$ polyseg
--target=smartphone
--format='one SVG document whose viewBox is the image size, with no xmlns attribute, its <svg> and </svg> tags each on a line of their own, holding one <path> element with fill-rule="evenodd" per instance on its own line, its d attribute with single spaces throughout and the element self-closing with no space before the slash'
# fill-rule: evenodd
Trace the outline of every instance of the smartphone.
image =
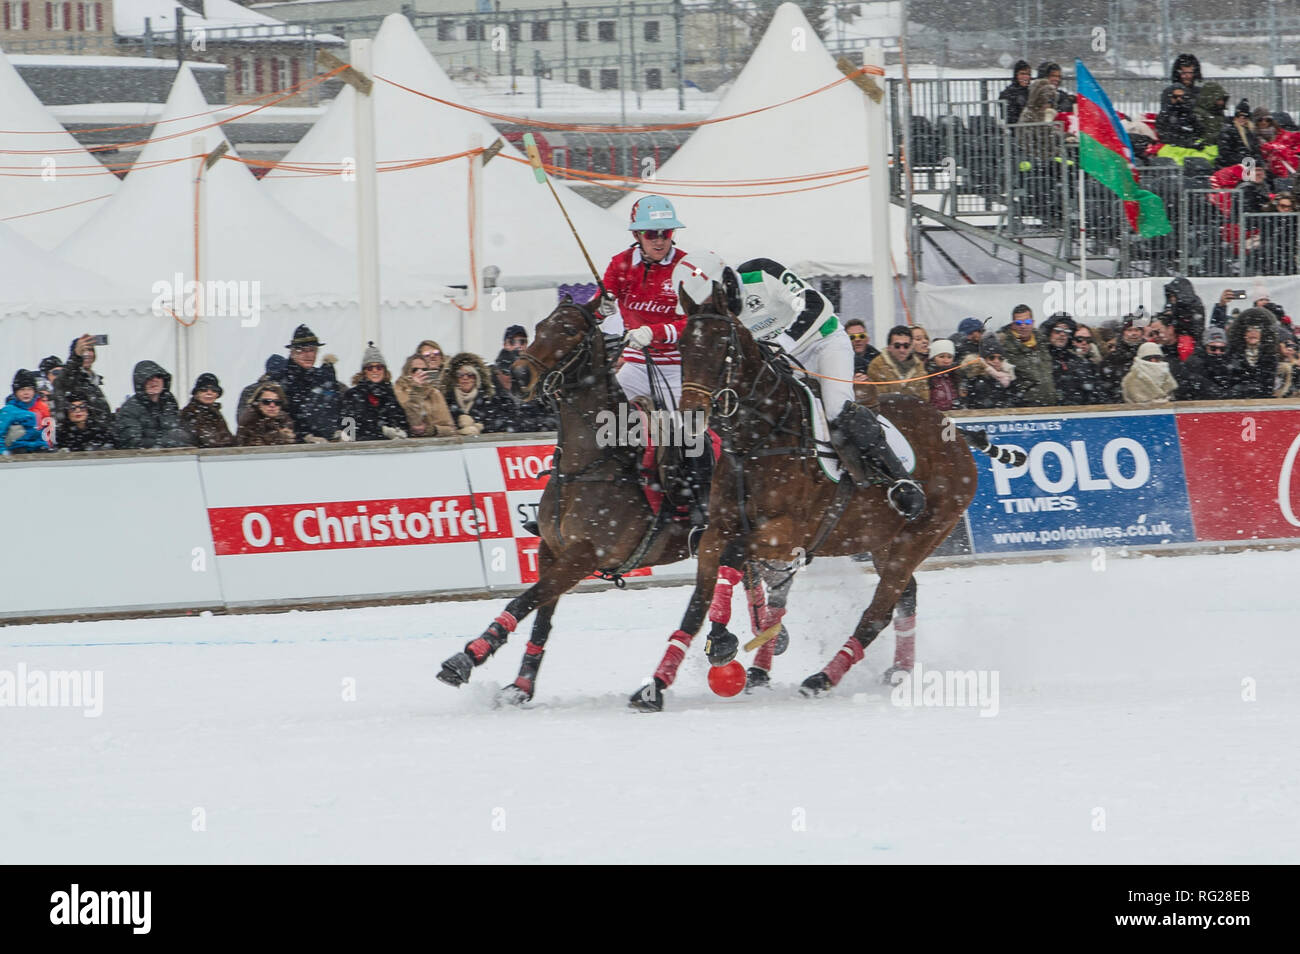
<svg viewBox="0 0 1300 954">
<path fill-rule="evenodd" d="M 1233 290 L 1233 296 L 1234 300 L 1245 300 L 1247 295 L 1246 290 Z"/>
<path fill-rule="evenodd" d="M 100 334 L 92 336 L 90 344 L 97 347 L 102 346 L 107 346 L 109 342 L 109 338 L 107 334 Z M 1244 292 L 1242 296 L 1244 298 Z"/>
</svg>

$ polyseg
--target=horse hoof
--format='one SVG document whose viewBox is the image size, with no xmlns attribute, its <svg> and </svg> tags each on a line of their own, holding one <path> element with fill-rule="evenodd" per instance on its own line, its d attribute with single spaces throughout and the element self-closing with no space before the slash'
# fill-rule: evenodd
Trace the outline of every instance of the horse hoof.
<svg viewBox="0 0 1300 954">
<path fill-rule="evenodd" d="M 747 672 L 746 685 L 744 690 L 746 694 L 750 693 L 755 689 L 762 688 L 771 689 L 771 683 L 770 675 L 767 671 L 757 667 L 750 667 Z"/>
<path fill-rule="evenodd" d="M 898 685 L 894 678 L 896 674 L 901 673 L 910 674 L 912 670 L 908 667 L 893 665 L 883 672 L 881 681 L 884 685 L 893 686 Z"/>
<path fill-rule="evenodd" d="M 641 688 L 630 697 L 628 705 L 632 710 L 647 712 L 657 712 L 662 711 L 664 702 L 663 688 L 657 678 Z"/>
<path fill-rule="evenodd" d="M 461 652 L 454 655 L 443 662 L 441 670 L 437 675 L 437 679 L 450 686 L 459 687 L 465 684 L 469 679 L 474 667 L 473 659 L 466 652 Z"/>
<path fill-rule="evenodd" d="M 783 624 L 779 633 L 774 642 L 773 654 L 777 656 L 784 654 L 789 646 L 789 636 L 788 631 Z"/>
<path fill-rule="evenodd" d="M 811 698 L 829 691 L 833 686 L 829 677 L 823 672 L 818 672 L 804 680 L 800 688 L 800 694 L 806 698 Z"/>
<path fill-rule="evenodd" d="M 717 667 L 725 665 L 733 660 L 739 652 L 739 639 L 720 623 L 715 623 L 710 634 L 705 643 L 704 649 L 709 662 L 712 666 Z"/>
<path fill-rule="evenodd" d="M 520 706 L 532 701 L 532 690 L 519 685 L 519 679 L 515 682 L 507 685 L 497 691 L 496 700 L 498 706 Z"/>
</svg>

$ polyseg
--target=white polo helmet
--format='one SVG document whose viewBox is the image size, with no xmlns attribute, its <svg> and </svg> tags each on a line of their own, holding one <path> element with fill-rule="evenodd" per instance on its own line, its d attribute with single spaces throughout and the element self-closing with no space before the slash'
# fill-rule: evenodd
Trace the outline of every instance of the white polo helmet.
<svg viewBox="0 0 1300 954">
<path fill-rule="evenodd" d="M 707 300 L 712 296 L 714 283 L 720 284 L 725 294 L 728 308 L 732 315 L 738 315 L 742 308 L 739 276 L 733 268 L 725 263 L 716 252 L 708 251 L 688 254 L 674 267 L 673 284 L 675 288 L 683 289 L 692 301 L 699 303 Z"/>
</svg>

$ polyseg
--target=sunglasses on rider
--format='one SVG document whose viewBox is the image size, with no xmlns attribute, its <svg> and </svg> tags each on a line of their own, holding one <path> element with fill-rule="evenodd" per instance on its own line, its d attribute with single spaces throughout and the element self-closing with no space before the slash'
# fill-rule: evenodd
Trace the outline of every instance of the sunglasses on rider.
<svg viewBox="0 0 1300 954">
<path fill-rule="evenodd" d="M 671 239 L 675 230 L 671 229 L 666 229 L 662 230 L 641 230 L 638 234 L 642 237 L 652 240 Z"/>
</svg>

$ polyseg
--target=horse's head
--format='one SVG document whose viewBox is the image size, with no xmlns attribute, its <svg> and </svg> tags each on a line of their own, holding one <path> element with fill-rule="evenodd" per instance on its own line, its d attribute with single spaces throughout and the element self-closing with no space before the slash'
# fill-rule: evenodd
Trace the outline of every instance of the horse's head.
<svg viewBox="0 0 1300 954">
<path fill-rule="evenodd" d="M 599 316 L 586 306 L 577 304 L 567 297 L 553 311 L 537 325 L 532 342 L 511 365 L 511 375 L 515 387 L 528 400 L 532 400 L 540 383 L 544 391 L 553 392 L 579 383 L 583 376 L 590 373 L 594 351 L 603 344 Z"/>
<path fill-rule="evenodd" d="M 679 408 L 688 420 L 698 414 L 706 426 L 710 415 L 715 411 L 724 418 L 735 414 L 738 397 L 736 390 L 741 372 L 742 349 L 741 336 L 744 329 L 733 310 L 738 296 L 729 293 L 722 283 L 714 281 L 701 302 L 694 301 L 683 282 L 679 287 L 679 302 L 688 319 L 678 346 L 682 356 L 682 393 Z"/>
</svg>

